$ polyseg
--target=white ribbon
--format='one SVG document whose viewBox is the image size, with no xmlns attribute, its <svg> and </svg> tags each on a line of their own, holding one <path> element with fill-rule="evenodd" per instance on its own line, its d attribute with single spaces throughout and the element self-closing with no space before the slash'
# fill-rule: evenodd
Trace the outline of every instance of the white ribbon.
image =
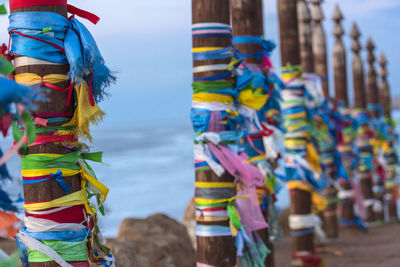
<svg viewBox="0 0 400 267">
<path fill-rule="evenodd" d="M 73 266 L 65 261 L 55 250 L 50 247 L 31 237 L 25 233 L 20 231 L 17 235 L 17 236 L 20 242 L 24 243 L 26 246 L 34 250 L 36 250 L 46 255 L 52 259 L 62 267 L 73 267 Z"/>
</svg>

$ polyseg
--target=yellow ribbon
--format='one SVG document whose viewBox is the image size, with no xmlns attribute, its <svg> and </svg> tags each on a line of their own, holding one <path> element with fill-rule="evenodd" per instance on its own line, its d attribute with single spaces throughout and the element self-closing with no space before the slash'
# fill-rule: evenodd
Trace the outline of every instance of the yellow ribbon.
<svg viewBox="0 0 400 267">
<path fill-rule="evenodd" d="M 240 92 L 238 99 L 239 102 L 244 105 L 256 110 L 260 110 L 265 104 L 267 101 L 269 96 L 264 94 L 260 94 L 260 89 L 262 93 L 262 88 L 259 88 L 258 89 L 254 91 L 251 89 L 244 90 Z"/>
<path fill-rule="evenodd" d="M 307 155 L 306 160 L 315 171 L 319 174 L 323 173 L 322 172 L 321 166 L 320 163 L 320 159 L 317 151 L 313 143 L 309 142 L 307 145 Z"/>
<path fill-rule="evenodd" d="M 91 123 L 96 124 L 100 122 L 106 114 L 98 107 L 96 103 L 92 106 L 90 102 L 89 95 L 89 87 L 83 79 L 80 84 L 75 84 L 74 89 L 76 93 L 77 99 L 77 103 L 74 115 L 72 119 L 67 123 L 62 126 L 76 126 L 77 128 L 76 132 L 80 137 L 86 138 L 90 141 L 92 140 L 89 127 Z M 35 85 L 41 83 L 42 81 L 50 84 L 54 84 L 68 80 L 68 75 L 58 74 L 49 74 L 42 77 L 36 74 L 32 73 L 23 73 L 15 75 L 15 80 L 19 83 L 27 85 Z"/>
<path fill-rule="evenodd" d="M 232 96 L 219 94 L 213 93 L 204 93 L 203 92 L 194 94 L 193 95 L 192 99 L 195 101 L 202 102 L 217 102 L 232 106 L 233 106 L 234 102 L 233 103 L 234 100 Z"/>
<path fill-rule="evenodd" d="M 195 182 L 195 187 L 202 188 L 216 188 L 235 187 L 235 183 L 231 182 Z"/>
<path fill-rule="evenodd" d="M 24 209 L 30 211 L 34 211 L 52 208 L 57 207 L 61 207 L 79 205 L 85 204 L 85 206 L 87 206 L 88 200 L 86 195 L 86 191 L 83 189 L 81 190 L 73 193 L 57 199 L 49 201 L 36 203 L 27 204 L 27 203 L 23 205 Z"/>
<path fill-rule="evenodd" d="M 217 222 L 229 220 L 229 216 L 196 216 L 196 220 L 202 222 Z"/>
<path fill-rule="evenodd" d="M 92 139 L 90 133 L 90 127 L 89 129 L 90 124 L 98 124 L 104 118 L 105 114 L 98 106 L 96 103 L 92 106 L 88 97 L 89 93 L 89 88 L 86 82 L 83 79 L 79 85 L 75 85 L 75 89 L 78 101 L 73 118 L 63 126 L 77 126 L 77 132 L 80 137 L 87 138 L 90 142 Z"/>
<path fill-rule="evenodd" d="M 195 203 L 201 205 L 206 205 L 219 204 L 228 202 L 228 203 L 233 201 L 237 199 L 242 199 L 249 198 L 246 196 L 237 196 L 227 199 L 209 199 L 195 198 Z"/>
</svg>

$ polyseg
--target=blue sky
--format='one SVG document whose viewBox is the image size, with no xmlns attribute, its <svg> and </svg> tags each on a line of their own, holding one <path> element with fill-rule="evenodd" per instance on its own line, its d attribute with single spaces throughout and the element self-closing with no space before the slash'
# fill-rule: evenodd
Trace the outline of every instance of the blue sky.
<svg viewBox="0 0 400 267">
<path fill-rule="evenodd" d="M 101 21 L 95 27 L 85 22 L 95 37 L 106 61 L 111 68 L 118 72 L 119 79 L 117 84 L 111 88 L 112 97 L 102 103 L 103 109 L 109 114 L 105 122 L 109 126 L 116 124 L 123 125 L 140 125 L 158 123 L 182 122 L 189 123 L 189 113 L 191 101 L 191 13 L 190 0 L 120 0 L 116 1 L 94 0 L 70 0 L 71 4 L 94 13 L 101 17 Z M 326 17 L 325 28 L 328 35 L 329 50 L 333 43 L 332 32 L 333 23 L 330 19 L 333 11 L 334 4 L 339 3 L 345 17 L 344 26 L 346 33 L 350 31 L 352 21 L 357 21 L 362 33 L 362 44 L 364 45 L 368 35 L 373 36 L 379 52 L 384 50 L 389 61 L 390 82 L 393 94 L 400 96 L 400 75 L 396 75 L 396 69 L 400 69 L 400 54 L 398 50 L 400 23 L 400 0 L 339 0 L 337 1 L 328 1 L 323 5 Z M 278 42 L 276 7 L 276 0 L 264 0 L 264 12 L 266 37 Z M 8 21 L 5 16 L 0 18 L 0 25 L 4 25 L 0 37 L 3 42 L 8 40 L 6 29 Z M 275 65 L 279 67 L 279 52 L 277 48 L 273 57 Z M 344 39 L 346 48 L 350 48 L 350 38 L 346 35 Z M 351 58 L 348 53 L 349 64 Z"/>
</svg>

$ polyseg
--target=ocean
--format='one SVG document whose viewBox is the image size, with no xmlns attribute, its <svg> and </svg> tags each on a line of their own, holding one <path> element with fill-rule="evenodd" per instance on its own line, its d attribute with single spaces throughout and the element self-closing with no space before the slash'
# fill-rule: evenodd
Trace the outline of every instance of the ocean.
<svg viewBox="0 0 400 267">
<path fill-rule="evenodd" d="M 116 236 L 120 222 L 125 218 L 132 217 L 141 218 L 156 213 L 164 213 L 178 220 L 182 219 L 185 208 L 192 197 L 194 192 L 194 174 L 192 148 L 192 133 L 191 126 L 188 122 L 180 124 L 174 123 L 165 126 L 158 124 L 154 126 L 125 126 L 111 127 L 103 126 L 94 128 L 93 133 L 94 138 L 92 152 L 104 151 L 103 164 L 90 163 L 95 171 L 97 176 L 110 190 L 106 203 L 106 216 L 100 216 L 100 225 L 106 238 Z M 22 185 L 20 171 L 20 165 L 18 156 L 14 156 L 8 163 L 8 167 L 14 178 L 14 182 L 5 182 L 3 186 L 15 200 L 22 195 Z M 278 209 L 284 208 L 289 202 L 287 190 L 283 187 L 278 196 Z M 11 144 L 11 137 L 0 140 L 1 149 L 6 150 Z M 395 118 L 400 123 L 400 112 L 395 112 Z"/>
</svg>

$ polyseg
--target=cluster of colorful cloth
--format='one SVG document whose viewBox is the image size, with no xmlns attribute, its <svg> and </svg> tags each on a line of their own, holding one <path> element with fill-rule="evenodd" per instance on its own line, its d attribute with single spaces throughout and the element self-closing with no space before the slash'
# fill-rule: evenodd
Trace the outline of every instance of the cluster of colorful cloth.
<svg viewBox="0 0 400 267">
<path fill-rule="evenodd" d="M 61 190 L 59 196 L 54 199 L 45 199 L 38 195 L 25 201 L 24 207 L 25 211 L 24 225 L 17 235 L 17 243 L 20 249 L 21 259 L 24 266 L 29 266 L 29 262 L 47 262 L 54 261 L 61 266 L 89 266 L 88 261 L 105 266 L 115 266 L 113 256 L 107 247 L 98 227 L 98 211 L 104 215 L 103 205 L 109 190 L 99 181 L 87 161 L 102 162 L 102 153 L 89 153 L 87 146 L 79 138 L 91 140 L 90 124 L 99 123 L 105 114 L 97 105 L 107 94 L 104 90 L 116 79 L 106 66 L 93 38 L 86 28 L 75 16 L 81 16 L 96 24 L 99 18 L 94 15 L 69 5 L 68 12 L 74 14 L 68 19 L 54 12 L 36 11 L 12 13 L 9 17 L 10 23 L 9 32 L 12 44 L 9 55 L 14 58 L 15 66 L 20 67 L 31 65 L 49 65 L 58 66 L 69 65 L 69 75 L 56 74 L 38 75 L 34 73 L 18 73 L 15 77 L 15 82 L 7 80 L 0 93 L 2 113 L 2 124 L 7 123 L 10 103 L 22 104 L 28 108 L 32 108 L 32 101 L 47 101 L 43 96 L 52 91 L 64 92 L 67 98 L 65 112 L 29 113 L 25 112 L 11 116 L 17 123 L 13 123 L 13 131 L 16 144 L 21 144 L 19 150 L 24 188 L 32 190 L 40 183 L 44 191 L 54 180 Z M 57 5 L 67 7 L 66 0 L 54 1 L 10 1 L 10 9 L 37 5 Z M 36 147 L 50 144 L 61 145 L 65 153 L 31 153 Z M 67 88 L 61 88 L 55 85 L 68 82 Z M 36 89 L 29 88 L 18 84 L 30 85 Z"/>
</svg>

